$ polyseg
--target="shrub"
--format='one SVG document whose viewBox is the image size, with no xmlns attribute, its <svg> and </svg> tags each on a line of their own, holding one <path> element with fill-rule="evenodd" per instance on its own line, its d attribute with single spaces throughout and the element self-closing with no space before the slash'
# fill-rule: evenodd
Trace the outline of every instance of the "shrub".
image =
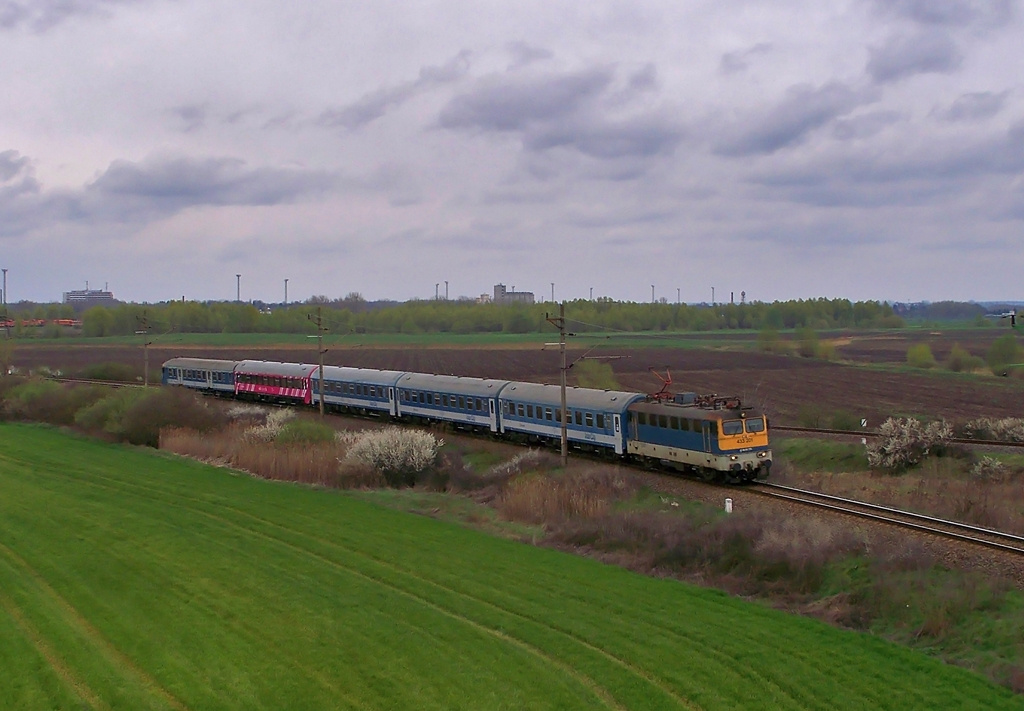
<svg viewBox="0 0 1024 711">
<path fill-rule="evenodd" d="M 986 362 L 981 358 L 973 355 L 958 344 L 954 344 L 945 365 L 950 371 L 957 372 L 972 372 L 984 366 Z"/>
<path fill-rule="evenodd" d="M 986 355 L 986 360 L 994 375 L 1008 375 L 1009 366 L 1019 364 L 1022 359 L 1022 349 L 1018 343 L 1015 335 L 1011 333 L 997 339 L 990 348 Z"/>
<path fill-rule="evenodd" d="M 134 444 L 158 447 L 160 430 L 165 427 L 175 426 L 205 433 L 224 424 L 224 418 L 213 410 L 196 394 L 178 389 L 163 389 L 121 388 L 78 412 L 74 423 L 93 433 L 104 433 L 114 438 Z"/>
<path fill-rule="evenodd" d="M 116 434 L 123 420 L 125 411 L 146 393 L 142 389 L 134 388 L 122 388 L 112 392 L 89 406 L 80 410 L 76 413 L 74 421 L 76 425 L 94 434 L 101 433 Z"/>
<path fill-rule="evenodd" d="M 819 350 L 819 343 L 817 334 L 811 327 L 805 327 L 798 330 L 796 334 L 797 346 L 797 351 L 800 356 L 807 358 L 817 357 Z"/>
<path fill-rule="evenodd" d="M 443 445 L 443 441 L 426 432 L 395 427 L 389 427 L 381 430 L 367 431 L 358 434 L 346 453 L 345 461 L 353 460 L 367 465 L 380 472 L 389 486 L 393 487 L 414 486 L 418 476 L 434 465 L 439 448 Z"/>
<path fill-rule="evenodd" d="M 758 349 L 764 352 L 785 355 L 792 353 L 792 346 L 787 342 L 782 340 L 778 331 L 772 328 L 766 328 L 759 332 L 757 340 L 757 345 Z"/>
<path fill-rule="evenodd" d="M 965 438 L 1015 442 L 1024 442 L 1024 419 L 1016 418 L 978 418 L 968 421 L 962 428 L 962 433 Z"/>
<path fill-rule="evenodd" d="M 832 419 L 831 428 L 837 430 L 852 431 L 856 431 L 860 430 L 860 418 L 853 414 L 844 410 L 839 410 L 833 413 Z"/>
<path fill-rule="evenodd" d="M 911 345 L 907 350 L 906 359 L 908 365 L 915 368 L 929 369 L 936 366 L 936 361 L 928 344 L 924 343 Z"/>
<path fill-rule="evenodd" d="M 889 418 L 879 428 L 879 436 L 867 448 L 868 463 L 871 467 L 895 471 L 899 471 L 915 466 L 930 454 L 940 453 L 949 443 L 953 435 L 952 427 L 945 421 L 938 421 L 923 425 L 920 421 L 908 418 Z"/>
<path fill-rule="evenodd" d="M 296 411 L 289 409 L 276 409 L 265 412 L 265 419 L 263 423 L 254 425 L 245 431 L 244 438 L 251 442 L 273 442 L 286 424 L 296 416 Z"/>
<path fill-rule="evenodd" d="M 274 437 L 274 441 L 278 444 L 302 444 L 334 442 L 336 434 L 335 430 L 322 422 L 316 420 L 302 418 L 304 419 L 293 419 L 285 424 Z"/>
<path fill-rule="evenodd" d="M 823 422 L 824 414 L 821 408 L 816 405 L 801 405 L 797 416 L 798 422 L 801 427 L 812 428 L 821 428 Z"/>
<path fill-rule="evenodd" d="M 126 364 L 122 363 L 110 362 L 112 363 L 101 363 L 89 365 L 83 368 L 80 373 L 80 377 L 95 380 L 114 382 L 135 382 L 140 379 L 142 371 Z"/>
<path fill-rule="evenodd" d="M 983 456 L 971 467 L 970 474 L 973 479 L 985 481 L 989 481 L 1002 479 L 1005 474 L 1006 468 L 1002 461 L 987 456 Z"/>
<path fill-rule="evenodd" d="M 76 411 L 89 405 L 102 395 L 102 388 L 67 385 L 63 385 L 52 381 L 32 379 L 24 381 L 7 391 L 3 408 L 5 416 L 16 419 L 40 422 L 56 425 L 70 425 L 74 423 Z"/>
<path fill-rule="evenodd" d="M 572 367 L 576 376 L 577 384 L 581 387 L 609 390 L 618 390 L 620 386 L 609 363 L 593 360 L 581 360 Z"/>
</svg>

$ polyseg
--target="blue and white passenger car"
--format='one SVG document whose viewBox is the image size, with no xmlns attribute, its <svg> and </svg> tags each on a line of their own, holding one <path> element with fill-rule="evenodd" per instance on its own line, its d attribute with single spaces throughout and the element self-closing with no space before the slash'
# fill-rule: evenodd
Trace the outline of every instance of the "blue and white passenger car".
<svg viewBox="0 0 1024 711">
<path fill-rule="evenodd" d="M 626 451 L 626 416 L 628 405 L 645 397 L 638 393 L 571 387 L 566 389 L 566 406 L 568 417 L 566 424 L 568 441 L 581 448 L 623 455 Z M 519 382 L 511 382 L 501 391 L 500 399 L 501 433 L 506 434 L 522 434 L 530 441 L 561 441 L 561 386 Z"/>
<path fill-rule="evenodd" d="M 163 385 L 177 385 L 200 391 L 234 395 L 235 391 L 234 371 L 237 364 L 236 361 L 182 357 L 170 359 L 163 364 L 161 380 Z"/>
<path fill-rule="evenodd" d="M 401 371 L 381 370 L 335 366 L 324 366 L 323 371 L 324 384 L 323 393 L 325 409 L 343 412 L 352 412 L 360 414 L 380 413 L 394 417 L 398 416 L 397 382 L 405 373 Z M 321 391 L 319 379 L 319 368 L 312 373 L 312 405 L 319 406 Z"/>
<path fill-rule="evenodd" d="M 499 431 L 497 400 L 500 393 L 509 381 L 445 375 L 406 373 L 398 380 L 398 417 L 432 421 L 450 422 L 472 429 L 484 430 L 494 433 Z"/>
</svg>

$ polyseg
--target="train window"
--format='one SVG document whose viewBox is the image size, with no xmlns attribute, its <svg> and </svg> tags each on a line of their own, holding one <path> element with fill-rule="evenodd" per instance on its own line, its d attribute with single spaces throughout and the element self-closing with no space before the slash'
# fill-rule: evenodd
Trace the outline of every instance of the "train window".
<svg viewBox="0 0 1024 711">
<path fill-rule="evenodd" d="M 553 413 L 551 408 L 546 408 L 545 411 L 545 419 L 549 421 L 553 421 Z"/>
<path fill-rule="evenodd" d="M 759 417 L 746 420 L 746 431 L 749 433 L 756 433 L 764 431 L 765 427 L 763 419 Z"/>
<path fill-rule="evenodd" d="M 671 415 L 670 420 L 670 428 L 674 430 L 679 430 L 680 428 L 679 418 Z"/>
<path fill-rule="evenodd" d="M 575 411 L 575 421 L 576 425 L 582 425 L 582 412 L 578 411 Z"/>
<path fill-rule="evenodd" d="M 484 411 L 484 406 L 482 401 L 479 397 L 475 400 L 476 404 L 476 409 L 480 411 Z"/>
<path fill-rule="evenodd" d="M 718 423 L 715 419 L 707 422 L 709 432 L 712 437 L 717 437 L 718 433 Z"/>
<path fill-rule="evenodd" d="M 600 413 L 596 415 L 596 425 L 598 429 L 605 429 L 605 415 Z"/>
<path fill-rule="evenodd" d="M 555 412 L 555 421 L 561 423 L 562 421 L 562 413 L 561 409 L 556 409 Z"/>
<path fill-rule="evenodd" d="M 658 415 L 658 427 L 666 429 L 668 428 L 668 416 L 664 415 Z"/>
<path fill-rule="evenodd" d="M 525 409 L 524 405 L 521 403 L 517 405 L 517 410 L 519 418 L 520 417 L 524 417 L 525 415 Z"/>
<path fill-rule="evenodd" d="M 722 433 L 725 435 L 735 435 L 742 434 L 743 430 L 743 424 L 742 420 L 730 420 L 722 422 Z"/>
<path fill-rule="evenodd" d="M 458 405 L 459 409 L 464 409 L 466 408 L 465 397 L 463 396 L 459 396 L 458 401 Z"/>
<path fill-rule="evenodd" d="M 644 427 L 647 423 L 646 413 L 640 411 L 637 415 L 637 421 L 638 425 L 643 425 Z"/>
<path fill-rule="evenodd" d="M 586 413 L 585 418 L 585 423 L 587 427 L 593 427 L 594 424 L 593 419 L 593 414 L 591 413 Z"/>
<path fill-rule="evenodd" d="M 526 415 L 527 417 L 532 419 L 534 416 L 534 409 L 532 404 L 526 406 Z"/>
</svg>

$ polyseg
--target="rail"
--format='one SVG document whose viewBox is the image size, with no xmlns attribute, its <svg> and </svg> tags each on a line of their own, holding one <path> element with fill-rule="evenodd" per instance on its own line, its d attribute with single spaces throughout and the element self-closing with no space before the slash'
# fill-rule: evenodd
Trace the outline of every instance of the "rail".
<svg viewBox="0 0 1024 711">
<path fill-rule="evenodd" d="M 1024 555 L 1024 536 L 1004 532 L 889 507 L 766 482 L 757 484 L 746 489 L 757 494 L 904 528 L 1020 555 Z"/>
</svg>

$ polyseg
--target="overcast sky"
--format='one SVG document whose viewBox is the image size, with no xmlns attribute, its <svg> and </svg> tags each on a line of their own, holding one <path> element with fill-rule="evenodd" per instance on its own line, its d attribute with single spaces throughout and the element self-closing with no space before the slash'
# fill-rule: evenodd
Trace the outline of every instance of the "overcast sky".
<svg viewBox="0 0 1024 711">
<path fill-rule="evenodd" d="M 242 300 L 282 301 L 287 278 L 289 300 L 360 292 L 368 299 L 434 298 L 480 295 L 499 283 L 548 299 L 599 297 L 649 302 L 651 295 L 674 302 L 728 301 L 826 297 L 896 300 L 1024 300 L 1024 10 L 1016 0 L 587 0 L 583 2 L 244 0 L 0 0 L 0 266 L 8 269 L 8 300 L 59 301 L 64 290 L 109 287 L 118 299 L 137 301 L 235 299 L 238 273 Z"/>
</svg>

